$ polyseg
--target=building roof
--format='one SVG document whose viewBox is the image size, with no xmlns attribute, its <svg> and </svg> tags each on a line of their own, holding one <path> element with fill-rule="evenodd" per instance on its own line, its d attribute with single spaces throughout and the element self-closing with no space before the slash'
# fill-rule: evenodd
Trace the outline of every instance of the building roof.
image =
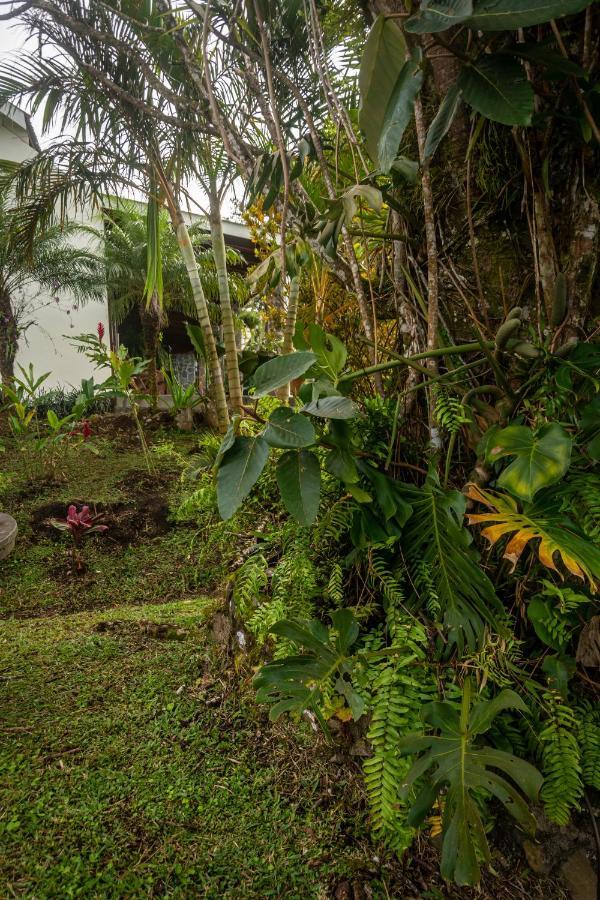
<svg viewBox="0 0 600 900">
<path fill-rule="evenodd" d="M 21 133 L 21 135 L 31 148 L 39 152 L 41 149 L 29 114 L 10 102 L 0 105 L 0 120 L 6 125 L 16 131 Z"/>
</svg>

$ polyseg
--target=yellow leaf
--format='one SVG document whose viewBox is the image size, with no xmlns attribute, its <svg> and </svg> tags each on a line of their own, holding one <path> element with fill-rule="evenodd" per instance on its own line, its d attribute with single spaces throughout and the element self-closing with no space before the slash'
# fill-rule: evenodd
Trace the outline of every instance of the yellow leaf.
<svg viewBox="0 0 600 900">
<path fill-rule="evenodd" d="M 576 577 L 588 581 L 593 592 L 597 589 L 596 579 L 597 573 L 592 571 L 587 562 L 572 549 L 573 544 L 586 550 L 585 541 L 566 527 L 546 521 L 543 515 L 535 518 L 519 510 L 516 500 L 506 495 L 484 490 L 471 483 L 467 490 L 467 497 L 484 505 L 493 512 L 468 514 L 467 518 L 470 525 L 489 523 L 481 533 L 493 547 L 503 535 L 512 535 L 506 545 L 503 556 L 512 563 L 512 572 L 527 545 L 538 540 L 537 551 L 540 561 L 543 565 L 564 577 L 556 563 L 558 558 L 569 572 Z M 560 535 L 565 536 L 562 542 Z"/>
</svg>

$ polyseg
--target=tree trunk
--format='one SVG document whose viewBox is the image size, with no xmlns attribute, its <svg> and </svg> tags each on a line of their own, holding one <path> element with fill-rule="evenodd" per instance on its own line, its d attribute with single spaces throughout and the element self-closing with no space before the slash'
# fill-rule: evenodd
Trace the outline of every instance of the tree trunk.
<svg viewBox="0 0 600 900">
<path fill-rule="evenodd" d="M 144 355 L 150 361 L 147 370 L 150 389 L 151 404 L 153 409 L 156 409 L 158 401 L 157 368 L 156 364 L 162 321 L 162 317 L 155 292 L 147 305 L 144 301 L 140 309 L 140 315 L 144 345 Z"/>
<path fill-rule="evenodd" d="M 300 284 L 298 275 L 291 278 L 289 292 L 287 309 L 282 338 L 282 354 L 284 355 L 293 352 L 293 339 L 295 332 L 297 315 L 299 291 Z M 278 392 L 279 398 L 285 402 L 288 401 L 291 393 L 291 384 L 286 384 Z"/>
<path fill-rule="evenodd" d="M 211 177 L 209 185 L 210 221 L 213 254 L 216 267 L 219 291 L 223 337 L 225 349 L 225 363 L 231 409 L 235 413 L 241 413 L 243 406 L 242 390 L 239 369 L 235 328 L 230 296 L 227 266 L 226 252 L 220 206 L 215 183 Z"/>
<path fill-rule="evenodd" d="M 226 394 L 214 335 L 209 315 L 208 307 L 199 274 L 197 262 L 187 227 L 184 220 L 183 213 L 171 194 L 170 200 L 173 204 L 171 215 L 173 224 L 191 285 L 199 323 L 202 329 L 216 410 L 219 432 L 225 433 L 229 423 Z"/>
<path fill-rule="evenodd" d="M 18 345 L 18 327 L 12 307 L 10 296 L 4 291 L 0 291 L 0 375 L 3 384 L 10 385 L 14 378 L 14 366 Z"/>
</svg>

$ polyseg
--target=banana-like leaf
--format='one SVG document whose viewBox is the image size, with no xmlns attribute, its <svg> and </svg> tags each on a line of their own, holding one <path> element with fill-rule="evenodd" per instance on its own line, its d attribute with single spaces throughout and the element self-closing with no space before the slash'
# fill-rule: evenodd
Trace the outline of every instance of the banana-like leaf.
<svg viewBox="0 0 600 900">
<path fill-rule="evenodd" d="M 270 415 L 268 423 L 263 433 L 264 440 L 271 446 L 286 449 L 306 447 L 315 443 L 315 430 L 309 419 L 305 416 L 295 413 L 289 407 L 279 407 Z"/>
<path fill-rule="evenodd" d="M 465 21 L 473 14 L 473 0 L 422 0 L 418 12 L 405 21 L 404 27 L 407 31 L 413 33 L 432 33 L 441 32 Z"/>
<path fill-rule="evenodd" d="M 468 680 L 465 685 L 460 709 L 450 702 L 434 702 L 424 707 L 423 716 L 426 723 L 439 733 L 428 735 L 413 734 L 399 739 L 399 750 L 402 755 L 420 754 L 406 777 L 404 789 L 406 795 L 416 781 L 426 775 L 426 783 L 414 801 L 408 818 L 409 824 L 418 825 L 423 822 L 439 794 L 445 791 L 442 825 L 443 834 L 441 874 L 461 885 L 476 884 L 480 876 L 480 859 L 487 861 L 490 854 L 483 824 L 475 797 L 482 792 L 500 800 L 523 829 L 530 833 L 535 833 L 535 819 L 526 800 L 536 801 L 542 782 L 542 777 L 536 768 L 518 757 L 486 745 L 480 746 L 476 739 L 488 730 L 497 714 L 505 709 L 528 710 L 524 702 L 514 691 L 504 690 L 492 700 L 479 699 L 471 706 L 471 688 Z"/>
<path fill-rule="evenodd" d="M 522 65 L 510 57 L 499 54 L 483 54 L 470 64 L 464 66 L 458 80 L 458 86 L 466 102 L 488 119 L 508 125 L 529 125 L 534 111 L 534 93 Z"/>
<path fill-rule="evenodd" d="M 595 593 L 600 576 L 600 550 L 584 537 L 560 511 L 558 505 L 553 505 L 551 495 L 528 507 L 526 511 L 520 511 L 516 501 L 510 496 L 484 490 L 471 483 L 468 488 L 467 496 L 485 505 L 491 512 L 467 515 L 469 524 L 486 524 L 482 534 L 493 546 L 505 535 L 511 535 L 502 555 L 511 562 L 513 571 L 527 545 L 532 541 L 539 541 L 537 551 L 541 564 L 563 576 L 555 561 L 556 556 L 568 571 L 576 577 L 588 582 Z"/>
<path fill-rule="evenodd" d="M 253 378 L 253 385 L 255 389 L 255 396 L 260 397 L 264 396 L 288 383 L 292 380 L 301 376 L 315 363 L 317 358 L 315 354 L 310 352 L 295 352 L 276 357 L 264 363 L 256 369 Z"/>
<path fill-rule="evenodd" d="M 487 446 L 486 455 L 488 461 L 493 462 L 506 456 L 516 456 L 515 460 L 503 471 L 498 480 L 499 485 L 521 500 L 531 501 L 538 491 L 560 480 L 570 466 L 572 440 L 559 424 L 552 423 L 544 426 L 536 432 L 526 426 L 512 425 L 494 433 Z"/>
<path fill-rule="evenodd" d="M 513 30 L 543 23 L 568 15 L 577 13 L 589 6 L 594 0 L 480 0 L 474 4 L 473 14 L 466 22 L 469 28 L 482 31 L 492 31 Z"/>
<path fill-rule="evenodd" d="M 368 35 L 360 65 L 359 79 L 360 99 L 359 121 L 366 138 L 367 149 L 372 160 L 377 164 L 379 139 L 389 101 L 407 56 L 406 44 L 402 33 L 393 19 L 380 15 L 375 21 Z"/>
<path fill-rule="evenodd" d="M 315 454 L 307 450 L 289 450 L 280 457 L 277 466 L 277 480 L 283 502 L 287 510 L 301 525 L 307 526 L 312 525 L 318 513 L 320 498 L 320 482 L 321 476 L 319 460 Z"/>
<path fill-rule="evenodd" d="M 364 713 L 365 704 L 363 700 L 354 690 L 349 679 L 354 659 L 349 650 L 359 636 L 359 628 L 351 609 L 339 609 L 331 614 L 332 627 L 328 628 L 316 619 L 310 622 L 291 620 L 284 620 L 275 624 L 271 631 L 295 645 L 302 653 L 276 660 L 262 667 L 254 679 L 258 702 L 271 704 L 270 717 L 273 721 L 286 712 L 301 712 L 309 708 L 316 714 L 323 727 L 327 728 L 320 711 L 324 697 L 322 691 L 332 689 L 346 698 L 355 720 Z"/>
<path fill-rule="evenodd" d="M 389 171 L 398 153 L 400 142 L 407 126 L 412 119 L 413 115 L 415 99 L 421 88 L 423 81 L 423 72 L 421 68 L 422 52 L 420 48 L 414 48 L 410 59 L 403 66 L 387 106 L 378 143 L 378 159 L 380 168 L 385 174 Z"/>
<path fill-rule="evenodd" d="M 424 151 L 424 155 L 426 159 L 432 158 L 436 151 L 439 144 L 450 128 L 462 101 L 462 93 L 458 84 L 454 84 L 448 91 L 437 112 L 435 117 L 428 130 Z"/>
<path fill-rule="evenodd" d="M 231 445 L 225 452 L 220 463 L 217 476 L 217 496 L 219 512 L 223 520 L 227 520 L 235 513 L 258 479 L 266 463 L 269 453 L 269 446 L 263 438 L 259 437 L 236 437 Z"/>
</svg>

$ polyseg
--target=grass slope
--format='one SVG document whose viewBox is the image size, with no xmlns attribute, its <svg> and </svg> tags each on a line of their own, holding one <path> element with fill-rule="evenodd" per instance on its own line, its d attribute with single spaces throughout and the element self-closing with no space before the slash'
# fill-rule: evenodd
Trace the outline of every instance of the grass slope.
<svg viewBox="0 0 600 900">
<path fill-rule="evenodd" d="M 211 602 L 196 600 L 171 604 L 123 608 L 3 624 L 0 661 L 3 717 L 0 757 L 2 773 L 0 842 L 4 848 L 0 870 L 3 896 L 58 897 L 241 897 L 323 897 L 331 875 L 350 870 L 353 851 L 332 861 L 329 851 L 339 843 L 339 815 L 334 806 L 325 814 L 316 802 L 314 772 L 294 773 L 294 800 L 281 792 L 281 763 L 286 747 L 272 747 L 249 697 L 241 697 L 210 676 L 203 622 Z M 159 640 L 146 634 L 139 620 L 178 624 L 185 629 L 185 640 Z M 108 632 L 96 631 L 99 621 L 117 621 Z M 301 811 L 298 796 L 305 794 Z"/>
</svg>

